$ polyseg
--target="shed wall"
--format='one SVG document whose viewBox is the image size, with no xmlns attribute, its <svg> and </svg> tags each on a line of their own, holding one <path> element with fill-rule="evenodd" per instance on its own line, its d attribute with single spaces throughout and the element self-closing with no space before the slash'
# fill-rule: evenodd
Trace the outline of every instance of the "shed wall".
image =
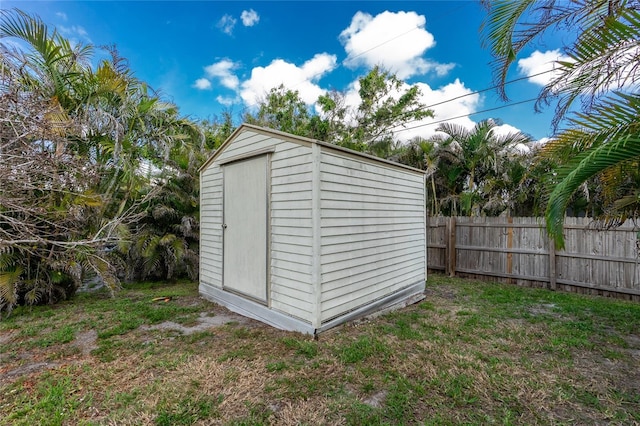
<svg viewBox="0 0 640 426">
<path fill-rule="evenodd" d="M 426 280 L 426 236 L 424 178 L 421 174 L 407 172 L 388 166 L 374 164 L 323 148 L 320 167 L 321 251 L 321 320 L 324 322 L 398 291 Z"/>
<path fill-rule="evenodd" d="M 219 163 L 229 159 L 272 147 L 276 150 L 271 154 L 270 195 L 270 283 L 269 300 L 271 308 L 310 323 L 313 310 L 312 303 L 311 268 L 312 260 L 311 185 L 312 180 L 311 159 L 311 147 L 303 144 L 289 142 L 253 131 L 246 131 L 239 134 L 201 174 L 201 234 L 200 291 L 206 294 L 208 287 L 222 288 L 223 216 L 222 168 Z"/>
</svg>

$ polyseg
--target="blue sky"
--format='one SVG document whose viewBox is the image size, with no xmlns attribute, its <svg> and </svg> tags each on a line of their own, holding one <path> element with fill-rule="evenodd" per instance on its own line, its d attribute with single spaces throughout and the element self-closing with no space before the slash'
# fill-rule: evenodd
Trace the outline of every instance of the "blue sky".
<svg viewBox="0 0 640 426">
<path fill-rule="evenodd" d="M 0 0 L 2 9 L 15 7 L 39 15 L 46 23 L 74 41 L 99 45 L 116 45 L 121 55 L 127 58 L 136 75 L 179 106 L 181 113 L 195 119 L 214 118 L 227 109 L 237 116 L 252 106 L 272 87 L 281 83 L 297 91 L 311 106 L 318 95 L 329 89 L 343 90 L 354 103 L 358 79 L 378 64 L 394 72 L 406 82 L 420 86 L 425 104 L 430 105 L 461 97 L 433 107 L 437 117 L 409 125 L 414 129 L 400 131 L 397 136 L 403 140 L 432 134 L 437 126 L 430 123 L 462 116 L 451 121 L 467 126 L 486 118 L 496 118 L 505 123 L 503 131 L 518 129 L 539 139 L 551 136 L 552 106 L 540 114 L 534 112 L 533 101 L 484 113 L 468 114 L 505 105 L 495 91 L 473 94 L 492 85 L 490 52 L 482 46 L 479 29 L 486 12 L 474 1 L 330 1 L 228 2 L 206 1 L 181 2 L 169 1 L 20 1 Z M 525 51 L 509 74 L 509 80 L 549 69 L 560 54 L 561 35 L 547 39 Z M 535 98 L 543 84 L 553 73 L 508 85 L 508 94 L 512 103 Z"/>
</svg>

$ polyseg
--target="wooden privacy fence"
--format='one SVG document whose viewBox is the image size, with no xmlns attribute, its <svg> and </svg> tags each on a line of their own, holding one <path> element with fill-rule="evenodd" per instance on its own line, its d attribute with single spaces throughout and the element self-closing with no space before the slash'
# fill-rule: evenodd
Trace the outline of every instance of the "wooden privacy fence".
<svg viewBox="0 0 640 426">
<path fill-rule="evenodd" d="M 611 230 L 598 230 L 593 227 L 593 220 L 589 218 L 565 218 L 565 250 L 555 250 L 553 243 L 548 237 L 541 217 L 433 217 L 428 219 L 428 268 L 445 272 L 451 276 L 457 275 L 485 279 L 491 279 L 521 285 L 578 292 L 620 296 L 640 302 L 640 279 L 638 230 L 631 221 Z"/>
</svg>

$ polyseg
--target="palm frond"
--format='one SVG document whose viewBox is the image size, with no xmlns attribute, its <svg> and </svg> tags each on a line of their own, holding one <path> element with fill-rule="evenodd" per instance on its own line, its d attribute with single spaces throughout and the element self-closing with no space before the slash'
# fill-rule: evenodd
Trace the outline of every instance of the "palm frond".
<svg viewBox="0 0 640 426">
<path fill-rule="evenodd" d="M 11 270 L 8 269 L 0 271 L 0 305 L 6 305 L 10 308 L 17 303 L 18 296 L 17 287 L 18 283 L 21 281 L 21 277 L 23 272 L 23 267 L 18 266 Z"/>
<path fill-rule="evenodd" d="M 570 198 L 575 191 L 588 179 L 608 168 L 627 160 L 640 157 L 640 135 L 628 135 L 586 151 L 558 170 L 558 178 L 560 182 L 550 194 L 546 215 L 547 230 L 559 249 L 564 248 L 563 229 L 564 214 Z"/>
<path fill-rule="evenodd" d="M 562 62 L 555 77 L 543 90 L 537 103 L 537 109 L 543 104 L 549 104 L 551 99 L 558 97 L 559 101 L 556 110 L 553 124 L 556 128 L 576 100 L 581 99 L 585 108 L 590 109 L 599 98 L 613 90 L 623 90 L 636 93 L 640 82 L 640 10 L 623 7 L 616 9 L 617 13 L 602 18 L 602 23 L 591 31 L 583 31 L 575 43 L 566 53 L 570 59 Z"/>
</svg>

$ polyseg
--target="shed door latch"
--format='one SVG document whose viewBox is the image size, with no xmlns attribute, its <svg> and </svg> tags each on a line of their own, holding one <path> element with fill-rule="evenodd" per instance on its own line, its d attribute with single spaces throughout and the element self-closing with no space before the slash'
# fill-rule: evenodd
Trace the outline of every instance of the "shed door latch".
<svg viewBox="0 0 640 426">
<path fill-rule="evenodd" d="M 223 224 L 221 225 L 223 229 L 226 229 L 227 228 L 227 224 Z"/>
</svg>

